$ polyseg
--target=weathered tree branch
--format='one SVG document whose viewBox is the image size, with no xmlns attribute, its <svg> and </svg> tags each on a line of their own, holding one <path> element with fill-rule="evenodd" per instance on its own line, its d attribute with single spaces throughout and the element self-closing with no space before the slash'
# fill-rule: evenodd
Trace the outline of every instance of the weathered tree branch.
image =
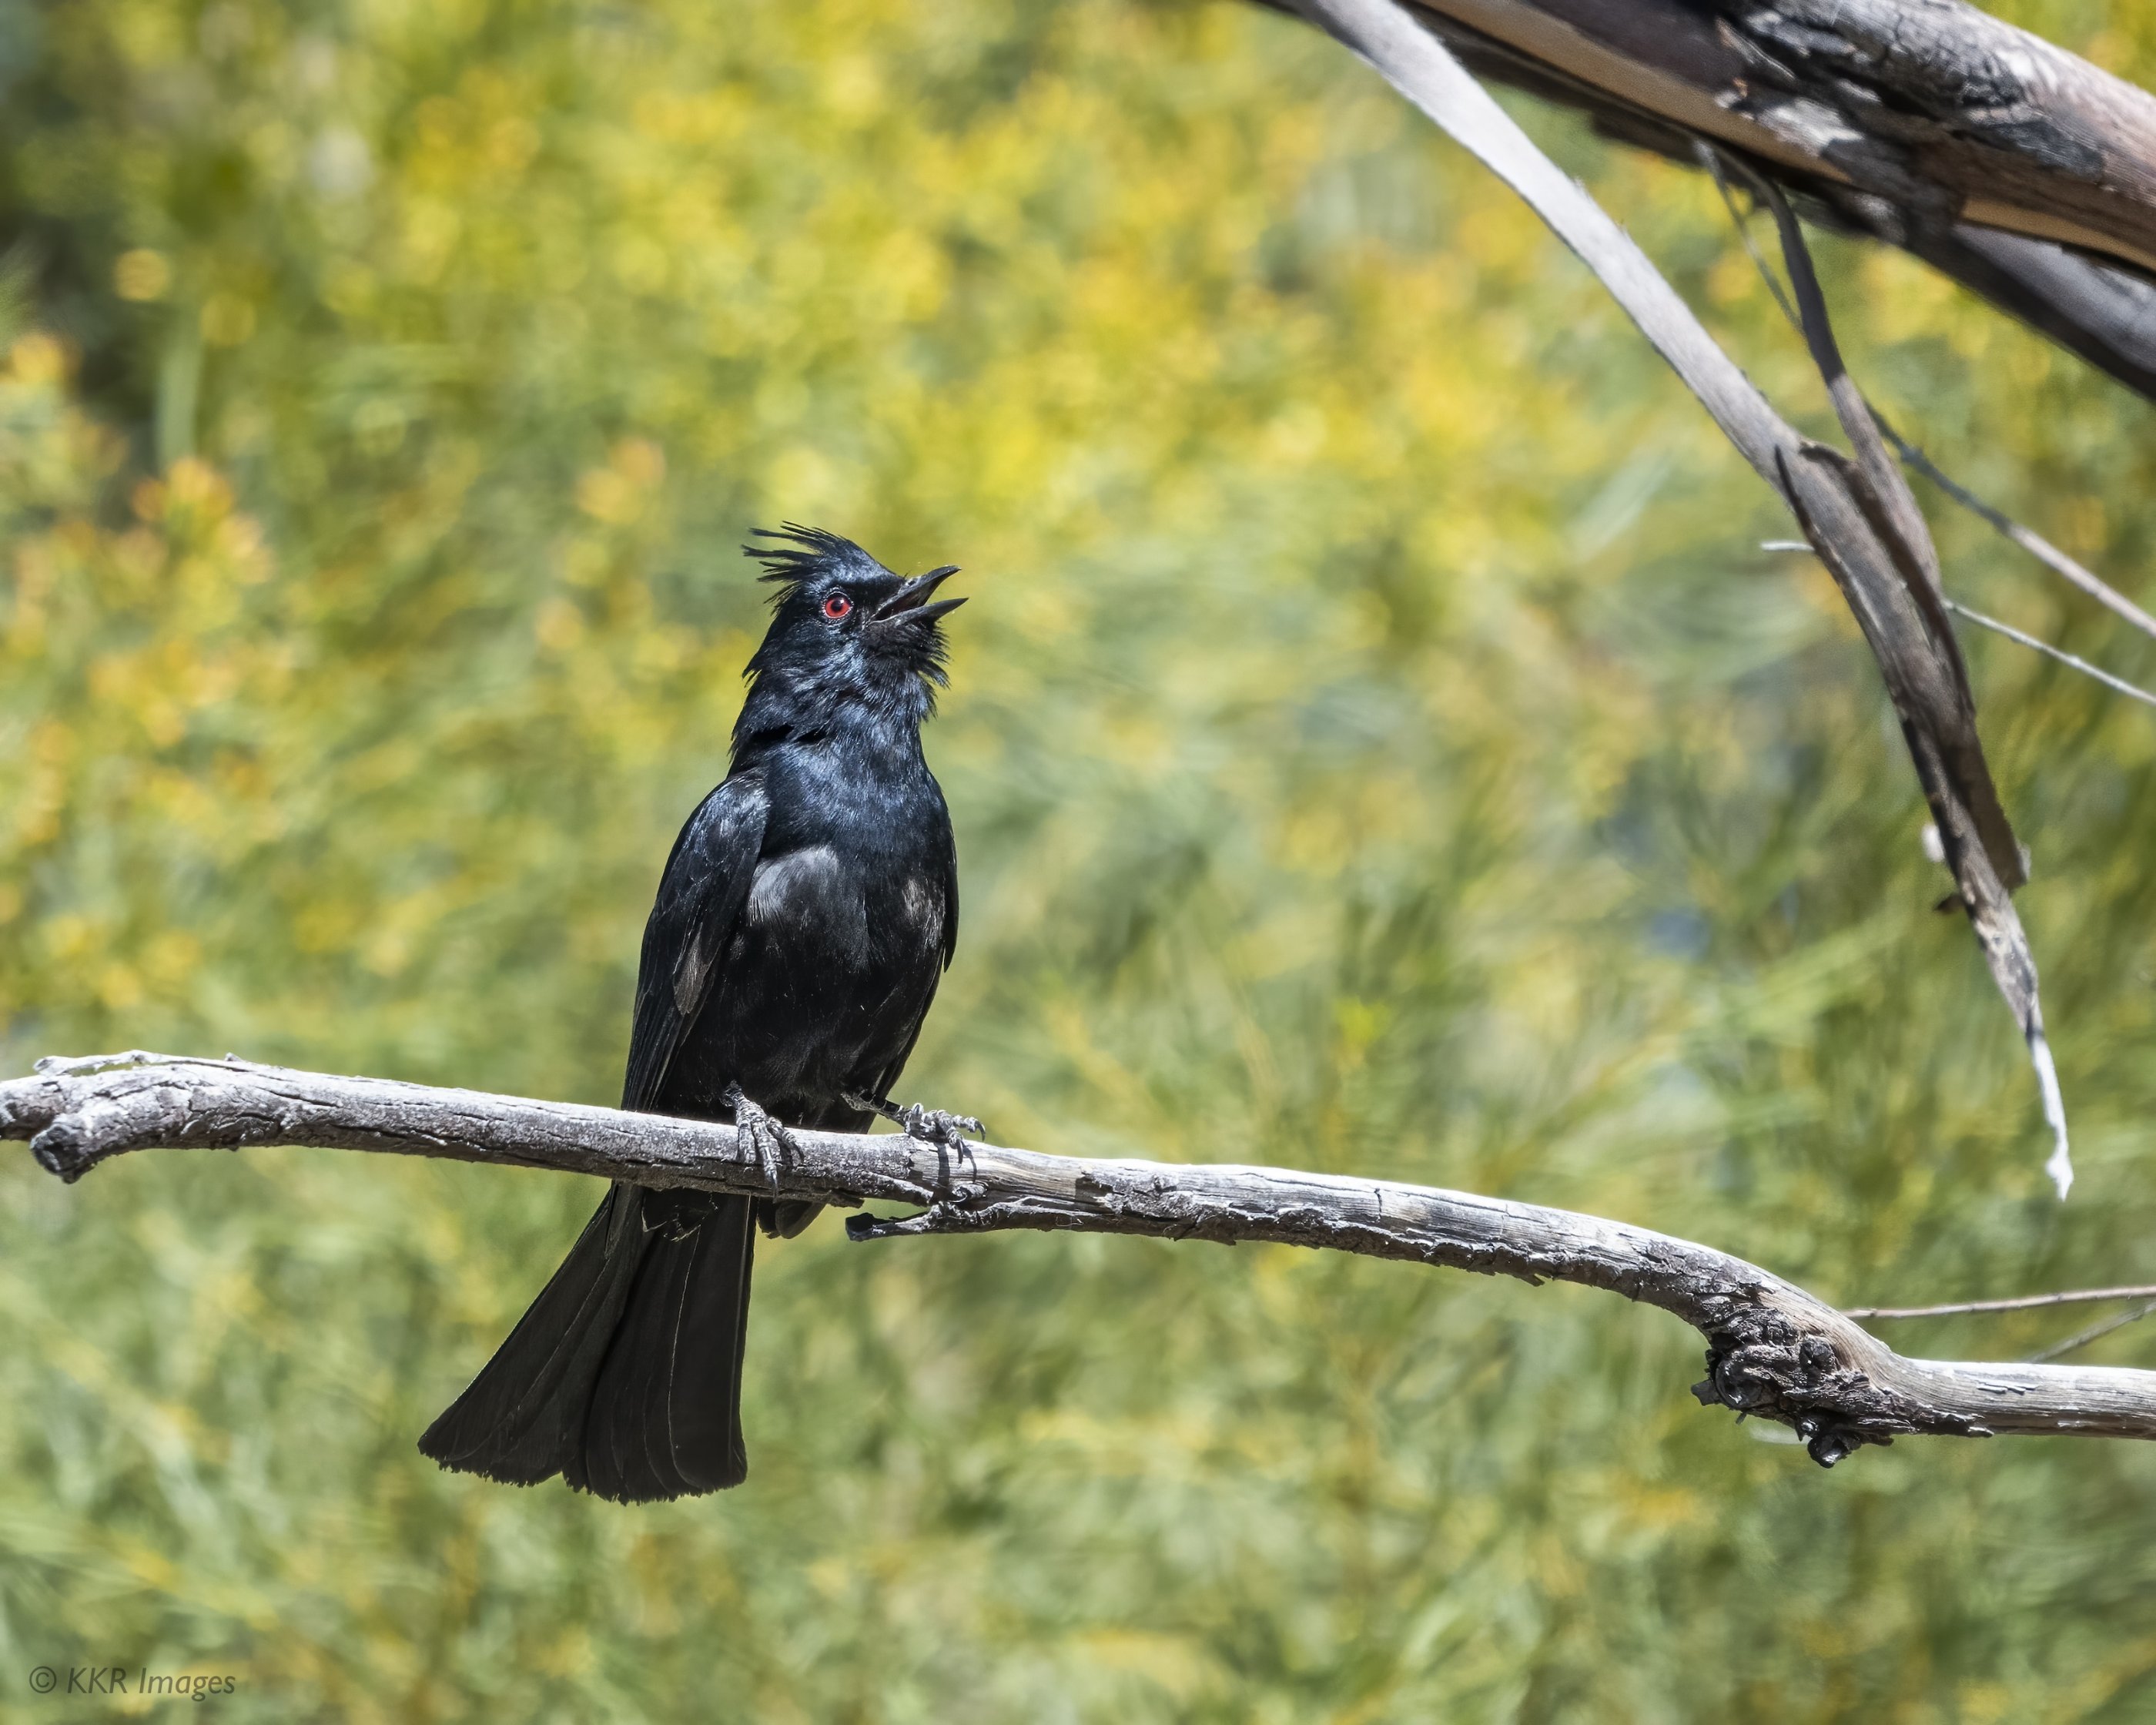
<svg viewBox="0 0 2156 1725">
<path fill-rule="evenodd" d="M 1300 11 L 1364 59 L 1404 97 L 1515 190 L 1594 273 L 1755 470 L 1776 489 L 1841 590 L 1881 669 L 1978 944 L 2026 1043 L 2055 1144 L 2047 1167 L 2063 1199 L 2072 1178 L 2064 1108 L 2041 1014 L 2036 966 L 2010 894 L 2025 880 L 2025 863 L 1985 764 L 1964 665 L 1947 614 L 1936 557 L 1923 517 L 1841 363 L 1801 239 L 1786 204 L 1772 188 L 1805 336 L 1857 457 L 1799 435 L 1722 349 L 1643 252 L 1584 189 L 1553 163 L 1414 14 L 1391 0 L 1295 0 Z"/>
<path fill-rule="evenodd" d="M 1616 139 L 1688 163 L 1697 141 L 1709 141 L 1784 187 L 1815 219 L 1906 249 L 2144 395 L 2156 395 L 2156 98 L 2052 44 L 1956 0 L 1412 0 L 1413 11 L 1476 72 L 1581 111 Z M 1263 0 L 1289 11 L 1294 0 Z"/>
<path fill-rule="evenodd" d="M 1783 170 L 1872 195 L 1921 215 L 2062 242 L 2146 268 L 2156 268 L 2156 97 L 2031 34 L 1958 0 L 1418 0 L 1419 8 L 1686 131 L 1732 145 Z"/>
<path fill-rule="evenodd" d="M 779 1194 L 844 1204 L 884 1199 L 923 1207 L 906 1218 L 850 1218 L 855 1239 L 1029 1229 L 1296 1245 L 1604 1289 L 1674 1313 L 1707 1340 L 1707 1377 L 1692 1390 L 1701 1401 L 1793 1425 L 1821 1466 L 1900 1435 L 2072 1435 L 2156 1438 L 2156 1373 L 2114 1368 L 1945 1363 L 1903 1358 L 1812 1295 L 1730 1255 L 1647 1230 L 1577 1213 L 1436 1189 L 1271 1168 L 1070 1158 L 981 1143 L 963 1157 L 904 1137 L 796 1132 L 797 1156 L 778 1175 Z M 730 1126 L 377 1080 L 142 1053 L 41 1064 L 36 1076 L 0 1083 L 0 1138 L 27 1139 L 40 1165 L 69 1181 L 120 1153 L 157 1147 L 327 1147 L 573 1171 L 649 1183 L 760 1194 L 773 1189 Z"/>
<path fill-rule="evenodd" d="M 2044 537 L 1976 495 L 1939 468 L 1922 449 L 1906 439 L 1873 403 L 1864 403 L 1877 431 L 1894 449 L 1902 464 L 1925 476 L 1949 498 L 2069 583 L 2142 632 L 2156 638 L 2156 619 Z M 1695 156 L 1713 177 L 1741 244 L 1789 325 L 1801 336 L 1805 331 L 1802 316 L 1751 235 L 1744 212 L 1738 205 L 1720 151 L 1702 141 L 1696 146 Z M 1774 205 L 1781 196 L 1772 182 L 1739 165 L 1759 203 Z M 2142 699 L 2141 692 L 2128 685 L 2126 691 Z"/>
</svg>

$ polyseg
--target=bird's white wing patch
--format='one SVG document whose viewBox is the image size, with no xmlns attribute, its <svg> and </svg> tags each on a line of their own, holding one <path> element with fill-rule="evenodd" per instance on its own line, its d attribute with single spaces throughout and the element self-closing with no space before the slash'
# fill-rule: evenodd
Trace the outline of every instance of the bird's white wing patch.
<svg viewBox="0 0 2156 1725">
<path fill-rule="evenodd" d="M 693 1017 L 701 1002 L 704 987 L 714 955 L 708 952 L 705 930 L 700 927 L 695 930 L 675 968 L 673 980 L 673 991 L 677 1010 L 685 1017 Z"/>
<path fill-rule="evenodd" d="M 907 879 L 901 891 L 902 911 L 908 922 L 923 931 L 927 943 L 932 946 L 941 942 L 944 916 L 943 895 L 933 883 L 916 875 Z"/>
<path fill-rule="evenodd" d="M 761 861 L 756 868 L 746 909 L 747 918 L 756 922 L 770 922 L 785 908 L 844 896 L 839 860 L 831 846 L 818 845 Z"/>
</svg>

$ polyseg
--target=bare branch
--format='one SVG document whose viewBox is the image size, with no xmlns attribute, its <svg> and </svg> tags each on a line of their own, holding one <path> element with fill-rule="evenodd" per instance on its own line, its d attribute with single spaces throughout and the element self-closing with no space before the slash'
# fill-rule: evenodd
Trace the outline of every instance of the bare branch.
<svg viewBox="0 0 2156 1725">
<path fill-rule="evenodd" d="M 1984 761 L 1964 663 L 1946 615 L 1948 608 L 1936 555 L 1924 520 L 1899 466 L 1888 455 L 1874 413 L 1845 371 L 1799 224 L 1779 190 L 1768 184 L 1766 192 L 1776 220 L 1804 336 L 1857 456 L 1856 470 L 1877 526 L 1926 629 L 1929 652 L 1911 655 L 1917 675 L 1932 675 L 1941 685 L 1924 692 L 1932 731 L 1922 736 L 1909 723 L 1912 703 L 1897 691 L 1897 701 L 1962 901 L 1998 988 L 2016 1015 L 2036 1074 L 2055 1147 L 2046 1168 L 2063 1201 L 2074 1179 L 2063 1101 L 2043 1022 L 2034 958 L 2010 894 L 2026 879 L 2026 867 Z M 1846 578 L 1840 583 L 1861 621 L 1876 595 L 1856 591 Z M 1891 690 L 1908 671 L 1881 655 Z"/>
<path fill-rule="evenodd" d="M 1459 28 L 1633 111 L 1744 151 L 1779 172 L 1870 195 L 1938 222 L 1961 221 L 2078 246 L 2145 267 L 2156 267 L 2156 98 L 2041 39 L 1954 0 L 1416 0 L 1442 28 Z"/>
<path fill-rule="evenodd" d="M 1903 475 L 1887 451 L 1871 409 L 1845 368 L 1801 228 L 1780 192 L 1768 184 L 1765 191 L 1777 222 L 1802 333 L 1856 456 L 1857 495 L 1867 508 L 1924 627 L 1925 640 L 1898 675 L 1933 685 L 1911 695 L 1925 704 L 1936 735 L 1937 768 L 1950 778 L 1953 798 L 1966 807 L 1998 886 L 2010 891 L 2025 881 L 2025 868 L 1983 757 L 1964 663 L 1945 614 L 1945 598 L 1938 558 L 1926 522 Z M 1866 593 L 1851 596 L 1861 618 L 1879 596 Z M 1920 775 L 1926 769 L 1925 751 L 1917 752 Z M 1949 839 L 1949 860 L 1963 874 Z M 1890 687 L 1898 667 L 1888 665 Z"/>
<path fill-rule="evenodd" d="M 1789 325 L 1801 336 L 1804 332 L 1803 321 L 1787 290 L 1753 237 L 1746 213 L 1739 208 L 1728 175 L 1732 167 L 1746 177 L 1748 187 L 1760 203 L 1766 203 L 1768 181 L 1702 139 L 1694 144 L 1694 156 L 1710 174 L 1743 247 Z"/>
<path fill-rule="evenodd" d="M 2139 1321 L 2156 1311 L 2156 1300 L 2144 1301 L 2128 1312 L 2089 1326 L 2049 1348 L 2029 1357 L 2029 1363 L 2040 1363 L 2060 1358 L 2101 1337 Z"/>
<path fill-rule="evenodd" d="M 1878 434 L 1892 444 L 1903 465 L 1914 468 L 1964 509 L 2143 633 L 2156 637 L 2156 619 L 2047 540 L 1972 493 L 1938 467 L 1923 449 L 1905 439 L 1880 410 L 1867 400 L 1864 404 Z M 1731 162 L 1709 143 L 1699 141 L 1694 153 L 1712 177 L 1742 245 L 1786 320 L 1801 336 L 1804 323 L 1781 281 L 1752 237 L 1745 213 L 1738 206 L 1727 173 L 1734 167 L 1762 203 L 1774 203 L 1779 195 L 1771 183 L 1743 163 Z M 2121 685 L 2124 693 L 2141 694 L 2129 685 Z M 2102 672 L 2091 672 L 2101 680 L 2110 680 Z"/>
<path fill-rule="evenodd" d="M 2156 706 L 2156 695 L 2041 639 L 1949 598 L 1945 602 L 1948 609 L 1968 620 L 2047 656 L 2101 683 L 2114 691 L 2152 706 Z"/>
<path fill-rule="evenodd" d="M 2146 396 L 2156 392 L 2156 99 L 2054 45 L 1955 0 L 1413 0 L 1418 14 L 1477 73 L 1586 113 L 1606 135 L 1685 162 L 1702 138 L 1784 187 L 1815 220 L 1905 249 Z"/>
<path fill-rule="evenodd" d="M 1548 159 L 1430 31 L 1392 0 L 1296 0 L 1301 12 L 1363 58 L 1403 95 L 1518 193 L 1597 275 L 1754 468 L 1775 487 L 1842 591 L 1879 665 L 1979 947 L 2026 1043 L 2054 1147 L 2046 1167 L 2062 1199 L 2072 1180 L 2063 1103 L 2041 1016 L 2035 964 L 2010 893 L 2025 879 L 2025 860 L 2001 807 L 1984 758 L 1963 660 L 1945 611 L 1936 557 L 1922 517 L 1840 361 L 1799 233 L 1777 194 L 1788 259 L 1804 330 L 1859 459 L 1799 436 L 1721 348 L 1650 260 L 1584 189 Z"/>
<path fill-rule="evenodd" d="M 1874 409 L 1874 414 L 1882 434 L 1894 445 L 1902 460 L 1921 473 L 1964 508 L 1979 517 L 2002 536 L 2143 633 L 2156 638 L 2156 619 L 2045 538 L 1972 494 L 1939 469 L 1921 448 L 1907 441 Z"/>
<path fill-rule="evenodd" d="M 1928 1318 L 2046 1308 L 2067 1304 L 2134 1299 L 2139 1301 L 2133 1309 L 2092 1324 L 2028 1357 L 2026 1363 L 2041 1363 L 2060 1358 L 2105 1336 L 2156 1313 L 2156 1285 L 2063 1291 L 2039 1295 L 1912 1307 L 1844 1307 L 1841 1315 L 1851 1318 L 1892 1319 Z"/>
<path fill-rule="evenodd" d="M 1715 1249 L 1612 1220 L 1466 1193 L 1281 1168 L 1068 1158 L 982 1144 L 963 1157 L 901 1135 L 848 1135 L 794 1129 L 795 1157 L 778 1173 L 778 1195 L 846 1205 L 875 1199 L 925 1207 L 911 1217 L 849 1220 L 855 1239 L 1030 1229 L 1330 1248 L 1379 1258 L 1598 1287 L 1672 1312 L 1707 1341 L 1707 1377 L 1692 1390 L 1700 1401 L 1792 1425 L 1822 1466 L 1900 1435 L 2071 1435 L 2156 1438 L 2156 1373 L 2115 1368 L 1943 1363 L 1903 1358 L 1810 1293 Z M 40 1065 L 37 1076 L 0 1083 L 0 1137 L 27 1140 L 40 1164 L 67 1181 L 131 1150 L 297 1144 L 574 1171 L 649 1184 L 769 1194 L 769 1178 L 730 1126 L 377 1080 L 140 1053 Z"/>
<path fill-rule="evenodd" d="M 2156 706 L 2156 695 L 2042 640 L 1948 597 L 1944 602 L 1948 611 L 2052 659 L 2092 679 L 2117 692 Z M 1764 541 L 1758 548 L 1765 552 L 1814 554 L 1814 547 L 1802 541 Z"/>
<path fill-rule="evenodd" d="M 2156 1298 L 2156 1285 L 2051 1292 L 2035 1295 L 1920 1307 L 1842 1307 L 1842 1315 L 1855 1319 L 1897 1319 L 1923 1318 L 2036 1309 L 2071 1303 L 2091 1303 L 2125 1299 Z"/>
</svg>

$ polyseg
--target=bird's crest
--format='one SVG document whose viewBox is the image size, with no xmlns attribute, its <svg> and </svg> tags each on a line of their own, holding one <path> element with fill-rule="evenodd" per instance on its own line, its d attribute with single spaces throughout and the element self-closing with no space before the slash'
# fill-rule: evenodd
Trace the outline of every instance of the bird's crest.
<svg viewBox="0 0 2156 1725">
<path fill-rule="evenodd" d="M 858 573 L 885 573 L 882 567 L 855 542 L 834 533 L 788 521 L 778 530 L 752 529 L 752 538 L 774 542 L 767 545 L 744 545 L 743 554 L 763 566 L 761 580 L 783 584 L 778 601 L 783 603 L 786 593 L 819 576 L 849 566 Z"/>
</svg>

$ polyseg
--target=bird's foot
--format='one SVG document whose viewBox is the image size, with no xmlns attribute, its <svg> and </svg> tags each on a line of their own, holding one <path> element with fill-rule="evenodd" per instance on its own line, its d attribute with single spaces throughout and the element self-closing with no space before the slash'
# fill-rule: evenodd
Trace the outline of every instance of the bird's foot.
<svg viewBox="0 0 2156 1725">
<path fill-rule="evenodd" d="M 875 1113 L 896 1123 L 908 1137 L 964 1155 L 969 1152 L 966 1137 L 985 1137 L 986 1129 L 980 1119 L 916 1105 L 900 1106 L 886 1099 L 880 1100 L 849 1094 L 842 1098 L 849 1106 Z"/>
<path fill-rule="evenodd" d="M 967 1137 L 984 1138 L 987 1131 L 983 1123 L 976 1117 L 932 1109 L 916 1104 L 898 1108 L 893 1117 L 908 1137 L 947 1148 L 962 1157 L 971 1153 Z"/>
<path fill-rule="evenodd" d="M 727 1091 L 726 1099 L 733 1110 L 737 1136 L 745 1160 L 752 1160 L 775 1192 L 780 1186 L 781 1155 L 792 1156 L 797 1149 L 788 1131 L 735 1085 Z"/>
</svg>

